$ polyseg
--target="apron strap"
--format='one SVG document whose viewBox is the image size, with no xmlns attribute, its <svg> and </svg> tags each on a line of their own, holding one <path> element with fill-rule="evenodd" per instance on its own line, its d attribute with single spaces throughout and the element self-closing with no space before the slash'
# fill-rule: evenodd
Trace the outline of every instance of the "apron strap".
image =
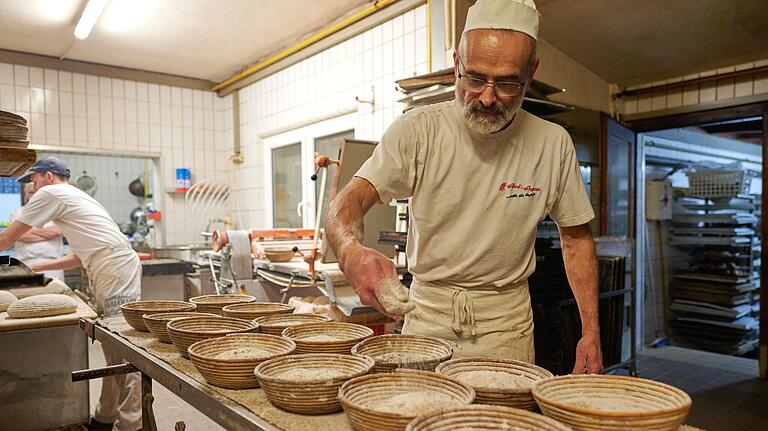
<svg viewBox="0 0 768 431">
<path fill-rule="evenodd" d="M 471 332 L 472 336 L 475 336 L 477 332 L 476 328 L 474 306 L 472 298 L 465 289 L 454 289 L 452 297 L 452 328 L 454 332 L 458 333 L 462 332 L 461 324 L 466 323 Z"/>
</svg>

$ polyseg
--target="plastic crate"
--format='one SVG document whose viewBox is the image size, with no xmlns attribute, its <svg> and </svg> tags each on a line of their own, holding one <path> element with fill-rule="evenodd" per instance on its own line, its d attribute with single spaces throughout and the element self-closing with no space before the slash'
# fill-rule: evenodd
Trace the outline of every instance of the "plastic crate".
<svg viewBox="0 0 768 431">
<path fill-rule="evenodd" d="M 751 177 L 747 175 L 744 170 L 702 170 L 694 172 L 687 172 L 689 183 L 688 196 L 708 198 L 731 197 L 749 193 L 751 182 Z"/>
</svg>

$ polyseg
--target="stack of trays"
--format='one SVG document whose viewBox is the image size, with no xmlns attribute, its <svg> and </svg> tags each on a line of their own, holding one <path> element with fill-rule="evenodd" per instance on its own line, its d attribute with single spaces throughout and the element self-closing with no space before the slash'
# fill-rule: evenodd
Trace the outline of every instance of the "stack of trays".
<svg viewBox="0 0 768 431">
<path fill-rule="evenodd" d="M 28 138 L 28 129 L 26 119 L 16 114 L 9 112 L 0 110 L 0 146 L 5 147 L 15 147 L 26 148 L 29 143 Z"/>
<path fill-rule="evenodd" d="M 36 160 L 36 151 L 27 149 L 29 143 L 28 136 L 28 128 L 26 119 L 19 115 L 9 112 L 0 110 L 0 151 L 2 154 L 0 161 L 0 177 L 16 177 L 20 175 L 28 168 L 34 164 Z"/>
</svg>

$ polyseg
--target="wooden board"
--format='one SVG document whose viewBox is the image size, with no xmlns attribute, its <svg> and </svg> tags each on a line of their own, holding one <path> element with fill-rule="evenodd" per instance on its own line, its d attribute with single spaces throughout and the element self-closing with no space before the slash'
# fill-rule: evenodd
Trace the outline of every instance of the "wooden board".
<svg viewBox="0 0 768 431">
<path fill-rule="evenodd" d="M 329 203 L 353 177 L 366 160 L 371 156 L 377 143 L 373 141 L 342 139 L 340 155 L 340 163 L 335 172 L 329 196 Z M 364 217 L 364 232 L 363 245 L 379 251 L 389 257 L 394 256 L 394 246 L 389 244 L 378 244 L 378 235 L 380 231 L 394 231 L 398 209 L 385 203 L 381 205 L 374 205 Z M 322 242 L 322 263 L 338 262 L 337 257 L 328 245 L 326 240 Z"/>
<path fill-rule="evenodd" d="M 7 312 L 0 313 L 0 332 L 20 330 L 72 325 L 77 325 L 81 318 L 96 318 L 97 316 L 94 310 L 73 293 L 67 296 L 71 296 L 77 304 L 77 310 L 73 313 L 63 315 L 44 317 L 18 319 L 10 318 Z"/>
</svg>

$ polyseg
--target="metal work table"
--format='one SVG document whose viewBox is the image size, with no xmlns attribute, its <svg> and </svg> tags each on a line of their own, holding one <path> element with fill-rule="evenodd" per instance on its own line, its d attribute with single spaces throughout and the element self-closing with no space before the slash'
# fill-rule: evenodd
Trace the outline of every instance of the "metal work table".
<svg viewBox="0 0 768 431">
<path fill-rule="evenodd" d="M 151 385 L 153 380 L 168 388 L 173 393 L 216 422 L 227 430 L 248 430 L 283 431 L 259 417 L 244 407 L 221 396 L 197 381 L 123 338 L 90 319 L 80 319 L 80 326 L 91 339 L 100 341 L 104 347 L 113 351 L 142 373 L 142 407 L 144 430 L 155 430 L 152 413 Z"/>
</svg>

